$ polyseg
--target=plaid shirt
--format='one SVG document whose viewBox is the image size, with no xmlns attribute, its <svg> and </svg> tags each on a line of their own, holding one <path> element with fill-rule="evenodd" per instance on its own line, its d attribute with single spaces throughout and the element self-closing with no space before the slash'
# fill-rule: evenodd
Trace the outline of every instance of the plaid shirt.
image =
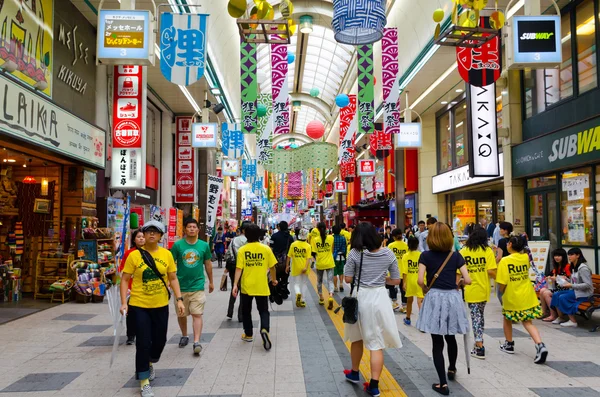
<svg viewBox="0 0 600 397">
<path fill-rule="evenodd" d="M 341 235 L 334 235 L 334 249 L 333 253 L 334 259 L 336 258 L 338 253 L 342 253 L 345 258 L 347 249 L 347 243 L 345 237 Z"/>
</svg>

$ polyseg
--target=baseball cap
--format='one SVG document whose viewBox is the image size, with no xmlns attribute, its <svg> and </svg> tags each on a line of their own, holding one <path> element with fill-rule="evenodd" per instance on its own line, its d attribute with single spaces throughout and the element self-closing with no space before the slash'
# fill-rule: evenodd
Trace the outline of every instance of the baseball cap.
<svg viewBox="0 0 600 397">
<path fill-rule="evenodd" d="M 307 229 L 303 228 L 299 231 L 298 235 L 298 239 L 301 240 L 307 240 L 309 233 L 309 231 Z"/>
<path fill-rule="evenodd" d="M 153 228 L 157 230 L 162 234 L 164 234 L 165 233 L 164 226 L 162 223 L 155 220 L 151 220 L 151 221 L 145 223 L 141 228 L 142 232 L 146 232 Z"/>
</svg>

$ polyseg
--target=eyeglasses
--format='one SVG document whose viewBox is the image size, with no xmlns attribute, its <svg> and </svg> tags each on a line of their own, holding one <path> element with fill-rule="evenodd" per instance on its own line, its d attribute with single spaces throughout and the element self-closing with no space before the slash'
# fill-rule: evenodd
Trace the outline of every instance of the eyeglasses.
<svg viewBox="0 0 600 397">
<path fill-rule="evenodd" d="M 150 234 L 160 234 L 160 232 L 158 231 L 152 230 L 149 230 L 145 231 L 145 233 Z"/>
</svg>

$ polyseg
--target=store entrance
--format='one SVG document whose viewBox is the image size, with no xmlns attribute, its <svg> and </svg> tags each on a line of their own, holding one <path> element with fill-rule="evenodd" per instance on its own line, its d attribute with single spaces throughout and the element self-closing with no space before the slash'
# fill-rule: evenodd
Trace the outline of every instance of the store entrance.
<svg viewBox="0 0 600 397">
<path fill-rule="evenodd" d="M 546 240 L 550 241 L 550 250 L 552 251 L 558 247 L 558 242 L 557 238 L 558 228 L 557 192 L 554 189 L 528 193 L 527 198 L 529 211 L 528 212 L 528 230 L 530 230 L 529 239 L 533 241 L 539 241 Z"/>
</svg>

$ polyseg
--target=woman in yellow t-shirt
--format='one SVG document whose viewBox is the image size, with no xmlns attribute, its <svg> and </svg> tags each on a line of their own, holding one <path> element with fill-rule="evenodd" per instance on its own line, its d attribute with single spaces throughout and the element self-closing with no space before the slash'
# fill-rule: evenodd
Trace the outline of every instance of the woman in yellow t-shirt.
<svg viewBox="0 0 600 397">
<path fill-rule="evenodd" d="M 296 296 L 296 307 L 305 307 L 306 305 L 302 295 L 305 290 L 308 278 L 308 272 L 310 268 L 311 251 L 311 246 L 306 241 L 310 232 L 303 228 L 298 231 L 297 236 L 297 240 L 291 244 L 287 256 L 286 273 L 291 273 L 292 282 Z"/>
<path fill-rule="evenodd" d="M 403 240 L 403 234 L 400 229 L 396 228 L 391 233 L 391 238 L 393 241 L 388 242 L 387 246 L 394 254 L 398 263 L 399 269 L 401 273 L 402 261 L 402 257 L 408 252 L 408 248 L 407 244 Z M 386 285 L 386 289 L 388 289 L 389 295 L 392 302 L 392 306 L 394 311 L 400 311 L 405 312 L 405 310 L 397 301 L 398 295 L 398 291 L 395 285 Z M 405 289 L 401 287 L 402 301 L 405 302 L 406 297 L 405 293 Z"/>
<path fill-rule="evenodd" d="M 408 252 L 402 256 L 401 265 L 401 275 L 403 282 L 403 286 L 407 300 L 406 313 L 406 317 L 404 320 L 404 325 L 411 326 L 411 317 L 414 297 L 416 297 L 419 310 L 421 309 L 424 295 L 422 289 L 418 284 L 419 261 L 421 252 L 418 250 L 419 244 L 419 240 L 415 237 L 408 237 Z"/>
<path fill-rule="evenodd" d="M 325 223 L 321 222 L 316 226 L 320 234 L 311 238 L 312 255 L 316 258 L 317 280 L 317 286 L 319 297 L 319 304 L 324 306 L 324 300 L 322 292 L 323 279 L 326 272 L 327 281 L 327 285 L 329 293 L 328 309 L 331 310 L 333 307 L 334 282 L 333 281 L 335 264 L 333 255 L 334 245 L 334 237 L 331 235 L 327 235 Z"/>
<path fill-rule="evenodd" d="M 484 324 L 484 312 L 486 304 L 489 300 L 491 289 L 489 278 L 495 278 L 497 266 L 495 256 L 493 251 L 488 245 L 488 236 L 486 230 L 481 227 L 477 227 L 471 234 L 460 252 L 464 259 L 471 280 L 471 284 L 464 287 L 464 296 L 469 308 L 473 327 L 475 345 L 471 352 L 471 356 L 481 359 L 485 359 L 485 349 L 483 344 Z"/>
<path fill-rule="evenodd" d="M 533 286 L 529 278 L 530 263 L 528 254 L 523 252 L 525 245 L 525 239 L 520 236 L 513 236 L 508 239 L 507 248 L 510 255 L 502 259 L 498 266 L 496 281 L 499 285 L 499 289 L 503 294 L 502 301 L 504 320 L 503 326 L 506 342 L 500 346 L 500 350 L 510 354 L 514 354 L 514 343 L 512 335 L 512 322 L 521 322 L 536 344 L 536 355 L 533 363 L 540 364 L 545 362 L 548 354 L 548 350 L 542 340 L 539 332 L 531 320 L 542 317 L 542 311 Z"/>
</svg>

